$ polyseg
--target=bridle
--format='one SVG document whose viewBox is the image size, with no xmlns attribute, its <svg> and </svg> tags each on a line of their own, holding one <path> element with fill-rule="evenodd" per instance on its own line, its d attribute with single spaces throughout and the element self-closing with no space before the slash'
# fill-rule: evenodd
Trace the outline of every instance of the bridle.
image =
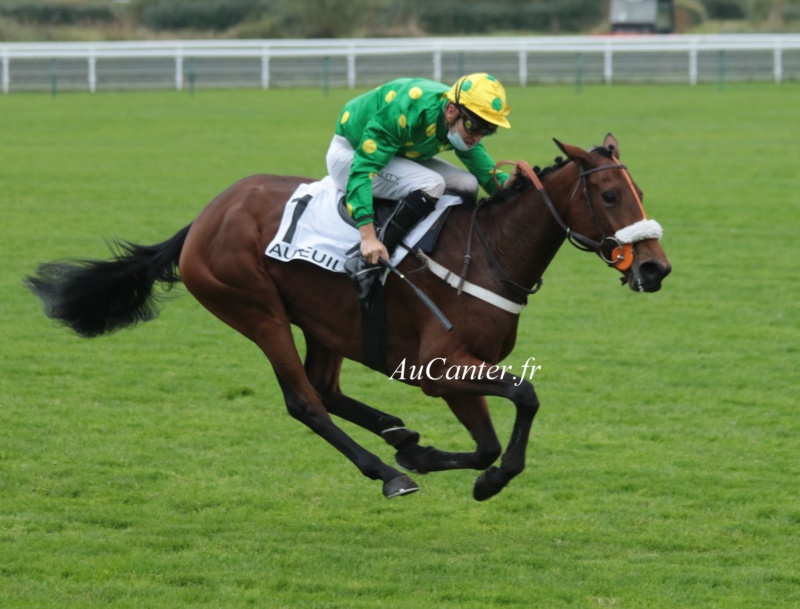
<svg viewBox="0 0 800 609">
<path fill-rule="evenodd" d="M 567 202 L 569 206 L 580 186 L 593 221 L 603 237 L 600 242 L 573 230 L 558 213 L 536 172 L 525 162 L 500 161 L 494 168 L 493 176 L 500 191 L 503 187 L 498 183 L 496 173 L 498 168 L 504 165 L 515 164 L 520 171 L 529 178 L 538 191 L 553 217 L 564 232 L 570 243 L 578 249 L 597 253 L 607 264 L 625 273 L 632 266 L 634 259 L 633 244 L 650 239 L 660 239 L 663 232 L 657 221 L 646 219 L 640 198 L 624 165 L 619 162 L 581 170 Z M 463 266 L 459 276 L 420 251 L 416 254 L 427 269 L 456 290 L 458 295 L 465 292 L 512 314 L 519 314 L 527 303 L 527 296 L 535 293 L 543 286 L 541 277 L 531 290 L 513 281 L 503 269 L 478 226 L 477 215 L 482 206 L 477 204 L 473 211 L 468 234 Z M 614 235 L 606 235 L 597 219 L 589 194 L 586 176 L 607 169 L 621 169 L 641 211 L 642 219 L 616 231 Z M 522 298 L 522 303 L 515 302 L 466 280 L 471 262 L 473 237 L 477 232 L 490 262 L 501 282 Z M 606 255 L 604 249 L 611 248 L 611 255 Z"/>
<path fill-rule="evenodd" d="M 566 235 L 567 240 L 577 249 L 597 253 L 605 263 L 625 273 L 632 265 L 634 260 L 633 247 L 636 242 L 651 239 L 660 239 L 663 232 L 660 225 L 654 220 L 647 220 L 641 200 L 635 188 L 625 165 L 618 162 L 580 170 L 578 180 L 572 190 L 567 202 L 568 206 L 575 197 L 580 186 L 593 222 L 602 236 L 601 242 L 573 230 L 558 213 L 536 172 L 523 160 L 514 165 L 531 180 L 554 218 Z M 589 195 L 586 175 L 610 169 L 617 169 L 621 170 L 642 214 L 642 220 L 616 231 L 614 235 L 606 235 L 597 218 Z M 495 172 L 499 166 L 511 163 L 506 160 L 496 164 Z M 610 255 L 605 254 L 610 250 Z"/>
</svg>

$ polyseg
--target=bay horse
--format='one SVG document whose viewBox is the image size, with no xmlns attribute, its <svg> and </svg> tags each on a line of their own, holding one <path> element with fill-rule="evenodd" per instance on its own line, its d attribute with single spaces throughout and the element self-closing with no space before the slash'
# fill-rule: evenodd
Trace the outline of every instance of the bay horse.
<svg viewBox="0 0 800 609">
<path fill-rule="evenodd" d="M 414 282 L 453 324 L 449 332 L 401 278 L 390 274 L 386 282 L 386 367 L 396 379 L 398 370 L 416 370 L 418 374 L 400 374 L 397 380 L 420 387 L 425 394 L 442 398 L 475 440 L 473 452 L 449 452 L 419 444 L 420 434 L 406 427 L 401 419 L 346 396 L 339 387 L 342 358 L 364 363 L 359 304 L 349 278 L 301 260 L 286 262 L 267 257 L 264 252 L 278 230 L 285 204 L 298 186 L 312 179 L 258 174 L 241 180 L 214 198 L 193 222 L 162 243 L 150 246 L 121 242 L 112 260 L 68 260 L 41 264 L 25 283 L 41 299 L 46 315 L 85 337 L 93 337 L 154 318 L 158 310 L 156 283 L 168 288 L 182 280 L 189 292 L 213 314 L 259 346 L 271 363 L 289 412 L 350 459 L 367 478 L 382 481 L 383 496 L 390 498 L 419 490 L 411 478 L 359 445 L 331 420 L 332 414 L 377 434 L 396 450 L 396 463 L 407 471 L 421 473 L 461 468 L 482 470 L 473 486 L 473 498 L 484 501 L 500 492 L 524 467 L 527 442 L 539 402 L 532 383 L 497 366 L 514 348 L 520 311 L 564 240 L 595 253 L 622 272 L 622 282 L 637 292 L 656 292 L 672 268 L 659 243 L 660 225 L 645 218 L 640 191 L 619 159 L 619 143 L 608 133 L 602 146 L 588 151 L 555 141 L 566 157 L 537 174 L 529 169 L 511 186 L 471 207 L 465 204 L 452 209 L 429 258 L 414 276 Z M 502 396 L 517 408 L 512 432 L 504 455 L 490 417 L 485 396 Z M 290 326 L 300 327 L 306 342 L 306 360 L 301 359 Z M 410 254 L 397 268 L 406 275 L 420 265 Z"/>
</svg>

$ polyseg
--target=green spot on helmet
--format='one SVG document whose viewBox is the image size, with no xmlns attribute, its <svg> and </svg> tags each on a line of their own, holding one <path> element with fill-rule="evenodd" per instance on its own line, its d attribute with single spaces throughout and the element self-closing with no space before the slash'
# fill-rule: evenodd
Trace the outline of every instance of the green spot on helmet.
<svg viewBox="0 0 800 609">
<path fill-rule="evenodd" d="M 447 93 L 447 98 L 457 105 L 463 106 L 484 120 L 492 124 L 509 128 L 510 124 L 506 118 L 510 111 L 503 86 L 496 78 L 486 73 L 476 73 L 461 77 Z"/>
</svg>

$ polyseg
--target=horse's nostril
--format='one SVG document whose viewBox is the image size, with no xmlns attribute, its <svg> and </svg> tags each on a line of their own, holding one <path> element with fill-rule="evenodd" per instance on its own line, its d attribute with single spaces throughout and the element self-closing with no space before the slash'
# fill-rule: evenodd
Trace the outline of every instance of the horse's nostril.
<svg viewBox="0 0 800 609">
<path fill-rule="evenodd" d="M 642 278 L 645 282 L 659 282 L 666 276 L 667 272 L 663 266 L 659 263 L 654 261 L 642 263 L 640 266 L 639 271 Z"/>
</svg>

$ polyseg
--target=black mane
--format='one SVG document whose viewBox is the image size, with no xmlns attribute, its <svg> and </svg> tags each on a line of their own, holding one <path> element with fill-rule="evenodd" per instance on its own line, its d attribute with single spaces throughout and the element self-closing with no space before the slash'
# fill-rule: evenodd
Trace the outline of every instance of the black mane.
<svg viewBox="0 0 800 609">
<path fill-rule="evenodd" d="M 532 180 L 526 175 L 522 175 L 512 184 L 510 188 L 501 190 L 486 198 L 480 200 L 480 205 L 490 205 L 502 203 L 511 198 L 517 194 L 526 190 L 532 186 Z M 553 164 L 543 169 L 536 165 L 532 169 L 539 178 L 543 179 L 551 173 L 561 168 L 571 161 L 560 156 L 556 157 Z"/>
<path fill-rule="evenodd" d="M 501 203 L 532 186 L 532 183 L 529 177 L 524 175 L 515 181 L 510 188 L 501 190 L 490 196 L 482 199 L 478 202 L 481 206 Z M 571 161 L 560 156 L 554 159 L 553 164 L 542 169 L 538 165 L 532 168 L 535 173 L 540 179 L 544 179 L 550 174 L 560 169 Z M 600 145 L 589 150 L 590 153 L 595 152 L 608 159 L 613 159 L 613 151 Z"/>
</svg>

